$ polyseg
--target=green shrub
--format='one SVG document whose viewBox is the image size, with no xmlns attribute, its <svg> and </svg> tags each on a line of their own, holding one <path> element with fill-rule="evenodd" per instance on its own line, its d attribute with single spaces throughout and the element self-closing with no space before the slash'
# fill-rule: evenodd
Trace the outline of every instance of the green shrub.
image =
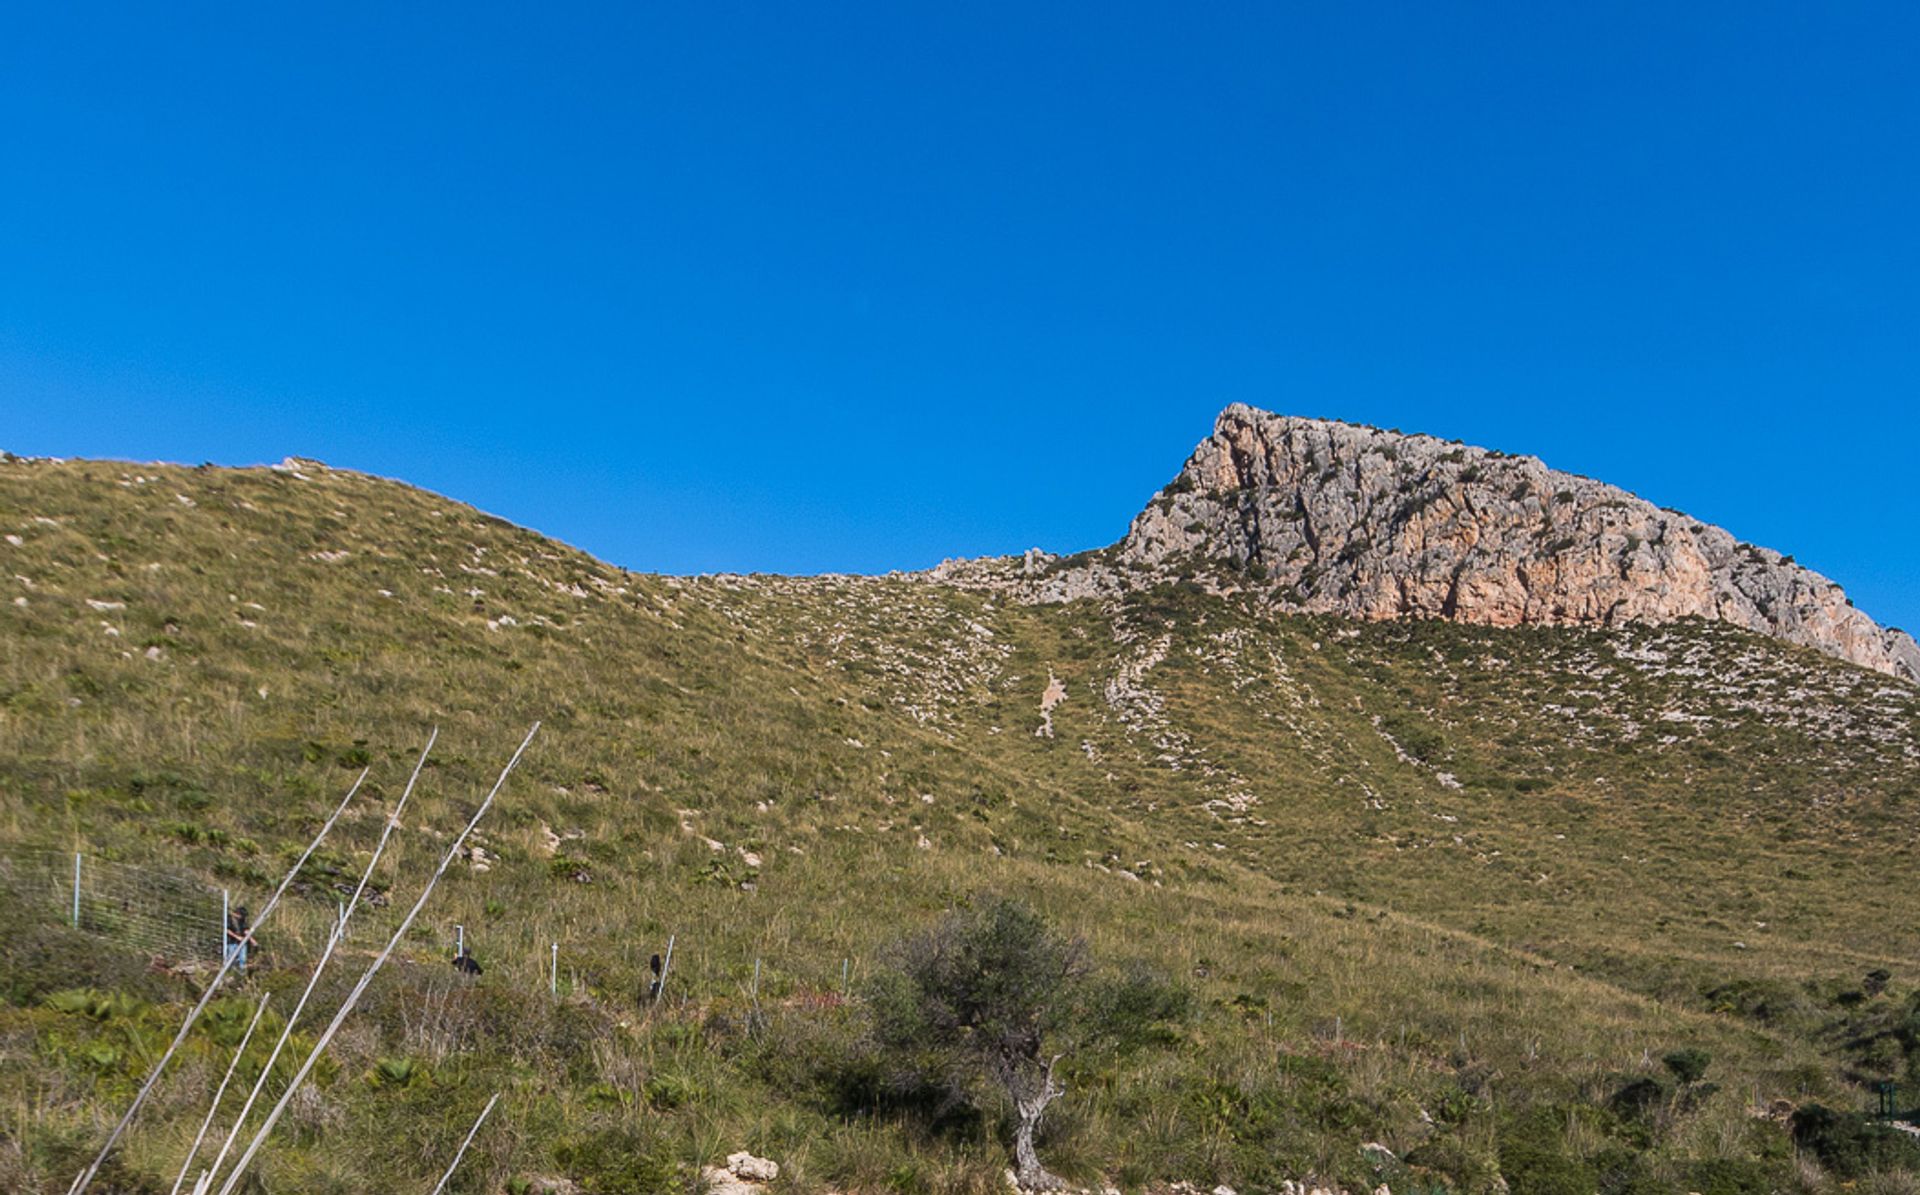
<svg viewBox="0 0 1920 1195">
<path fill-rule="evenodd" d="M 1170 1045 L 1179 1042 L 1178 1028 L 1192 1013 L 1192 997 L 1186 988 L 1138 961 L 1121 969 L 1118 974 L 1096 978 L 1088 984 L 1088 1018 L 1100 1043 L 1123 1055 L 1149 1045 Z"/>
<path fill-rule="evenodd" d="M 1599 1177 L 1595 1167 L 1569 1152 L 1564 1136 L 1565 1110 L 1551 1106 L 1535 1107 L 1508 1121 L 1501 1130 L 1498 1148 L 1499 1168 L 1513 1195 L 1593 1195 L 1598 1191 Z"/>
<path fill-rule="evenodd" d="M 1781 1177 L 1771 1165 L 1756 1159 L 1715 1158 L 1694 1162 L 1687 1168 L 1688 1189 L 1701 1195 L 1766 1195 L 1782 1188 Z"/>
<path fill-rule="evenodd" d="M 649 1104 L 658 1109 L 669 1110 L 688 1105 L 698 1100 L 703 1094 L 701 1086 L 691 1077 L 672 1071 L 659 1071 L 649 1077 L 644 1086 L 644 1094 Z"/>
<path fill-rule="evenodd" d="M 1392 737 L 1406 755 L 1423 763 L 1432 763 L 1444 757 L 1447 745 L 1444 735 L 1426 722 L 1406 713 L 1394 712 L 1382 717 L 1381 728 Z"/>
<path fill-rule="evenodd" d="M 1484 1192 L 1497 1190 L 1500 1182 L 1500 1170 L 1496 1159 L 1472 1144 L 1458 1133 L 1446 1132 L 1434 1136 L 1416 1146 L 1407 1153 L 1404 1160 L 1409 1167 L 1442 1179 L 1449 1189 L 1462 1192 Z"/>
<path fill-rule="evenodd" d="M 1607 1102 L 1608 1109 L 1623 1121 L 1642 1126 L 1649 1124 L 1654 1114 L 1669 1099 L 1670 1091 L 1660 1080 L 1650 1077 L 1642 1077 L 1631 1080 L 1614 1092 Z"/>
<path fill-rule="evenodd" d="M 1596 1174 L 1601 1195 L 1664 1195 L 1672 1189 L 1656 1177 L 1649 1162 L 1643 1154 L 1622 1146 L 1611 1146 L 1596 1153 L 1590 1160 Z"/>
<path fill-rule="evenodd" d="M 369 1081 L 378 1087 L 406 1087 L 422 1076 L 424 1069 L 415 1060 L 404 1057 L 384 1057 L 376 1061 L 369 1075 Z"/>
<path fill-rule="evenodd" d="M 588 1195 L 677 1195 L 686 1189 L 686 1178 L 664 1144 L 629 1127 L 607 1129 L 565 1142 L 555 1151 L 556 1160 Z"/>
<path fill-rule="evenodd" d="M 1795 1145 L 1815 1156 L 1827 1170 L 1840 1179 L 1856 1179 L 1876 1170 L 1920 1169 L 1920 1142 L 1883 1124 L 1873 1122 L 1858 1114 L 1839 1112 L 1819 1104 L 1808 1104 L 1795 1111 L 1789 1123 Z"/>
<path fill-rule="evenodd" d="M 1704 1050 L 1689 1047 L 1673 1051 L 1663 1056 L 1662 1062 L 1679 1083 L 1684 1085 L 1699 1082 L 1704 1076 L 1711 1062 L 1711 1055 Z"/>
</svg>

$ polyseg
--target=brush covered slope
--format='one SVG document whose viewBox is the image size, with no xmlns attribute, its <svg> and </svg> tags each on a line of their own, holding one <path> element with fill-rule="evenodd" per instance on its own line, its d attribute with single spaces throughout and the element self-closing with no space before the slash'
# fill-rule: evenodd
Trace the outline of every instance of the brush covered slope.
<svg viewBox="0 0 1920 1195">
<path fill-rule="evenodd" d="M 923 577 L 686 579 L 631 574 L 425 491 L 313 464 L 239 470 L 15 460 L 0 464 L 0 576 L 0 854 L 19 861 L 74 851 L 198 879 L 259 903 L 363 765 L 369 786 L 269 928 L 246 982 L 221 1002 L 112 1162 L 112 1190 L 167 1190 L 258 993 L 276 992 L 263 1041 L 298 993 L 430 725 L 441 743 L 317 1006 L 330 1015 L 530 721 L 546 721 L 536 746 L 261 1157 L 258 1190 L 312 1192 L 429 1189 L 488 1096 L 504 1094 L 449 1190 L 685 1191 L 701 1166 L 742 1148 L 779 1161 L 781 1191 L 999 1190 L 1009 1118 L 985 1090 L 959 1100 L 900 1085 L 868 1048 L 861 991 L 890 941 L 979 896 L 1013 893 L 1086 942 L 1104 974 L 1152 976 L 1179 1014 L 1061 1060 L 1067 1092 L 1042 1125 L 1043 1160 L 1075 1183 L 1154 1191 L 1175 1180 L 1275 1191 L 1287 1180 L 1483 1192 L 1807 1190 L 1912 1171 L 1903 1137 L 1848 1120 L 1872 1082 L 1910 1079 L 1920 1059 L 1912 810 L 1920 795 L 1920 689 L 1726 620 L 1513 628 L 1282 612 L 1259 590 L 1159 583 L 1045 604 Z M 193 996 L 193 977 L 63 923 L 59 888 L 9 890 L 0 958 L 0 1189 L 60 1191 L 93 1153 Z M 1843 1113 L 1796 1147 L 1783 1110 L 1817 1101 Z M 487 971 L 475 980 L 447 966 L 456 924 Z M 664 996 L 650 1003 L 648 958 L 674 945 Z"/>
</svg>

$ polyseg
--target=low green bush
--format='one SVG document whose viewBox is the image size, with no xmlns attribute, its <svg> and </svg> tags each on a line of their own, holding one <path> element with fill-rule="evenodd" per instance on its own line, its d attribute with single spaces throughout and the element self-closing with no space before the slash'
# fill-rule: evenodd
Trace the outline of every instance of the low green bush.
<svg viewBox="0 0 1920 1195">
<path fill-rule="evenodd" d="M 1795 1145 L 1814 1155 L 1829 1172 L 1844 1180 L 1857 1179 L 1871 1172 L 1897 1169 L 1920 1170 L 1920 1141 L 1885 1125 L 1869 1120 L 1860 1114 L 1841 1112 L 1817 1103 L 1804 1105 L 1793 1114 L 1789 1124 Z"/>
<path fill-rule="evenodd" d="M 555 1152 L 555 1159 L 587 1195 L 677 1195 L 687 1189 L 687 1177 L 664 1144 L 633 1128 L 624 1126 L 604 1129 L 565 1141 Z"/>
</svg>

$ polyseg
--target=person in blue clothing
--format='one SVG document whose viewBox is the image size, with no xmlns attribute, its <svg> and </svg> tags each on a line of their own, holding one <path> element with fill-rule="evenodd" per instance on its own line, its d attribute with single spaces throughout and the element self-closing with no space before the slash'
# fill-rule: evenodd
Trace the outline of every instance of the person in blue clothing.
<svg viewBox="0 0 1920 1195">
<path fill-rule="evenodd" d="M 248 951 L 251 940 L 250 912 L 244 904 L 234 909 L 229 915 L 226 927 L 226 953 L 231 960 L 234 972 L 245 973 Z"/>
</svg>

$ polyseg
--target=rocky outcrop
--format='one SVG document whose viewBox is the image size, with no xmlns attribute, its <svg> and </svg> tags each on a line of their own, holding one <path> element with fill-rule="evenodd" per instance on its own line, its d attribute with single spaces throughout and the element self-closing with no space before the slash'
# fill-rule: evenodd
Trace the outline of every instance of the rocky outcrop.
<svg viewBox="0 0 1920 1195">
<path fill-rule="evenodd" d="M 778 1178 L 780 1167 L 771 1160 L 757 1157 L 750 1153 L 742 1151 L 728 1156 L 725 1167 L 710 1166 L 703 1168 L 701 1176 L 703 1190 L 710 1195 L 762 1195 L 766 1185 Z"/>
<path fill-rule="evenodd" d="M 935 572 L 959 583 L 988 583 L 1042 601 L 1098 596 L 1161 580 L 1197 577 L 1216 587 L 1262 590 L 1301 610 L 1369 620 L 1433 617 L 1494 626 L 1656 624 L 1692 617 L 1723 621 L 1810 647 L 1886 674 L 1920 682 L 1920 648 L 1907 633 L 1882 627 L 1852 605 L 1838 585 L 1774 552 L 1598 481 L 1550 469 L 1541 460 L 1368 427 L 1277 415 L 1236 404 L 1225 411 L 1178 475 L 1135 519 L 1124 541 L 1091 559 L 1077 562 L 1031 553 L 1019 561 L 948 565 Z"/>
</svg>

